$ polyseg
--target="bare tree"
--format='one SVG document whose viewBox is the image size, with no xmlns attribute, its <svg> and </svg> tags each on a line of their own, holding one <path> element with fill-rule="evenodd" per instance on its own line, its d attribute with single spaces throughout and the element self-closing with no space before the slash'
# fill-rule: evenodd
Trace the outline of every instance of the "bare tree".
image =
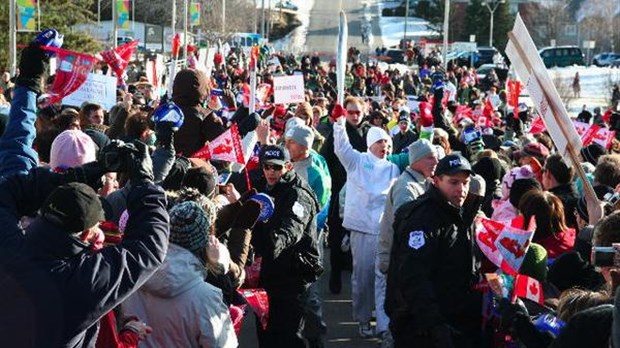
<svg viewBox="0 0 620 348">
<path fill-rule="evenodd" d="M 567 10 L 568 0 L 559 0 L 561 1 L 534 3 L 531 4 L 527 12 L 528 15 L 524 18 L 525 23 L 534 41 L 539 47 L 550 45 L 551 40 L 556 40 L 561 37 L 562 30 L 564 26 L 571 21 Z"/>
</svg>

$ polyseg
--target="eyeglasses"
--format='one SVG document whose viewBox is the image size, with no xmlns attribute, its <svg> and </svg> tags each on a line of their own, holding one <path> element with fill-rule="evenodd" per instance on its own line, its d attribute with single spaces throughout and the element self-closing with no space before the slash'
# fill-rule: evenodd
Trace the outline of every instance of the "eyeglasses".
<svg viewBox="0 0 620 348">
<path fill-rule="evenodd" d="M 284 166 L 275 164 L 271 164 L 265 163 L 267 164 L 263 164 L 263 170 L 267 171 L 271 170 L 276 171 L 280 171 L 284 168 L 282 167 Z"/>
<path fill-rule="evenodd" d="M 347 114 L 354 115 L 360 115 L 361 113 L 361 111 L 357 110 L 347 110 Z"/>
</svg>

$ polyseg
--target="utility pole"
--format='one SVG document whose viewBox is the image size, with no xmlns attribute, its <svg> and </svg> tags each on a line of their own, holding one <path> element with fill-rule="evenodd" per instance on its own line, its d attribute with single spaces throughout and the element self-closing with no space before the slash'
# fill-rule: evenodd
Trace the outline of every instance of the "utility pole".
<svg viewBox="0 0 620 348">
<path fill-rule="evenodd" d="M 500 4 L 505 2 L 505 0 L 499 0 L 493 2 L 492 6 L 491 6 L 489 1 L 485 2 L 484 3 L 484 4 L 488 9 L 490 13 L 490 29 L 489 46 L 493 48 L 493 41 L 494 21 L 494 14 Z"/>
<path fill-rule="evenodd" d="M 118 38 L 117 28 L 118 24 L 118 16 L 116 6 L 116 1 L 112 1 L 112 11 L 113 31 L 113 47 L 116 48 L 118 43 L 117 44 Z"/>
<path fill-rule="evenodd" d="M 187 52 L 188 44 L 188 9 L 189 3 L 188 5 L 188 0 L 184 0 L 184 41 L 183 39 L 184 46 L 183 53 L 184 51 L 185 63 L 184 62 L 185 67 L 187 67 L 188 59 L 188 55 L 187 57 L 188 51 Z"/>
<path fill-rule="evenodd" d="M 405 13 L 404 32 L 402 49 L 404 50 L 406 46 L 407 35 L 408 23 L 409 5 L 409 1 L 411 0 L 406 0 Z"/>
<path fill-rule="evenodd" d="M 447 55 L 448 45 L 449 23 L 450 0 L 445 0 L 444 18 L 443 29 L 443 48 L 442 57 L 444 70 L 447 70 Z"/>
<path fill-rule="evenodd" d="M 173 33 L 172 34 L 173 39 L 176 32 L 176 0 L 172 0 L 172 14 L 171 25 Z"/>
<path fill-rule="evenodd" d="M 17 68 L 17 63 L 16 40 L 16 0 L 10 0 L 9 19 L 9 58 L 10 72 L 11 76 L 15 76 Z"/>
<path fill-rule="evenodd" d="M 226 0 L 222 0 L 222 34 L 224 34 L 226 29 Z"/>
<path fill-rule="evenodd" d="M 101 0 L 97 0 L 97 22 L 99 29 L 101 26 L 101 22 L 100 24 L 101 18 Z"/>
<path fill-rule="evenodd" d="M 262 18 L 261 25 L 261 33 L 260 33 L 262 38 L 265 38 L 265 29 L 266 25 L 265 14 L 265 0 L 261 0 L 261 14 Z"/>
</svg>

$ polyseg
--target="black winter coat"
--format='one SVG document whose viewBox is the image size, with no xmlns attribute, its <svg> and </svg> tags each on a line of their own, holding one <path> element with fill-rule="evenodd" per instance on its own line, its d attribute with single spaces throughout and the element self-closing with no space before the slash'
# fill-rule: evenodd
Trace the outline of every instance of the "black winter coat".
<svg viewBox="0 0 620 348">
<path fill-rule="evenodd" d="M 477 281 L 476 272 L 479 265 L 475 257 L 471 226 L 464 226 L 461 214 L 461 210 L 449 204 L 440 191 L 433 184 L 427 192 L 414 201 L 406 203 L 396 211 L 394 227 L 395 232 L 388 275 L 385 308 L 391 320 L 391 329 L 415 330 L 420 333 L 428 332 L 437 325 L 447 324 L 459 330 L 473 324 L 479 327 L 480 305 L 480 296 L 473 292 L 472 287 Z"/>
<path fill-rule="evenodd" d="M 6 347 L 93 347 L 96 339 L 99 319 L 122 302 L 148 279 L 163 262 L 168 246 L 169 225 L 163 189 L 152 185 L 141 185 L 132 189 L 127 200 L 127 208 L 130 216 L 123 241 L 119 245 L 106 247 L 97 252 L 91 251 L 89 247 L 63 230 L 40 217 L 36 218 L 24 235 L 18 225 L 19 218 L 37 211 L 48 194 L 58 185 L 63 183 L 57 174 L 41 169 L 36 169 L 27 174 L 0 179 L 0 223 L 4 226 L 0 230 L 0 319 L 0 343 Z"/>
<path fill-rule="evenodd" d="M 265 223 L 258 223 L 253 230 L 252 243 L 257 254 L 262 256 L 262 261 L 260 277 L 260 284 L 267 289 L 283 286 L 299 287 L 306 284 L 299 271 L 299 264 L 296 256 L 298 252 L 318 256 L 316 221 L 319 205 L 314 193 L 308 185 L 299 175 L 292 171 L 284 174 L 279 182 L 272 188 L 268 188 L 265 182 L 262 182 L 256 187 L 273 198 L 275 208 L 273 216 Z"/>
</svg>

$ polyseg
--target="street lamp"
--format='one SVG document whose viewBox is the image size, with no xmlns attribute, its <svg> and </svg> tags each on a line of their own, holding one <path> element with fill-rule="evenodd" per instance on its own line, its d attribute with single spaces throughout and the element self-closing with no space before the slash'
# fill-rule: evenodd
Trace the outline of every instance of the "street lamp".
<svg viewBox="0 0 620 348">
<path fill-rule="evenodd" d="M 496 11 L 500 4 L 505 3 L 505 0 L 500 0 L 498 1 L 487 1 L 483 2 L 483 6 L 484 4 L 488 9 L 490 13 L 490 29 L 489 46 L 493 48 L 493 39 L 494 17 L 494 12 Z"/>
</svg>

